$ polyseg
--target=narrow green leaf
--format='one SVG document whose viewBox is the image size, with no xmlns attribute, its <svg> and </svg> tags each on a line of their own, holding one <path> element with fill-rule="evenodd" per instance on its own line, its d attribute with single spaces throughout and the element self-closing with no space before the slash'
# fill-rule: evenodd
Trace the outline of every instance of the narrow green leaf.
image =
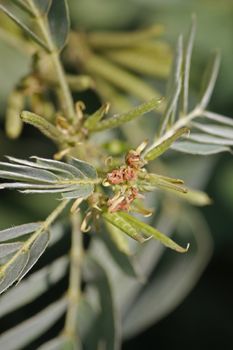
<svg viewBox="0 0 233 350">
<path fill-rule="evenodd" d="M 164 190 L 182 193 L 187 193 L 187 189 L 186 188 L 182 186 L 184 182 L 174 179 L 174 181 L 168 180 L 167 181 L 166 177 L 162 177 L 159 175 L 147 173 L 142 179 L 142 181 L 141 182 L 139 178 L 138 185 L 140 190 L 143 191 L 154 191 L 156 188 Z"/>
<path fill-rule="evenodd" d="M 203 79 L 201 87 L 201 96 L 199 104 L 199 107 L 204 110 L 207 106 L 209 102 L 212 95 L 213 91 L 217 78 L 220 65 L 220 54 L 219 52 L 215 52 L 212 56 L 207 67 L 205 72 L 203 76 Z"/>
<path fill-rule="evenodd" d="M 187 128 L 183 128 L 179 129 L 172 135 L 165 139 L 161 139 L 163 140 L 158 144 L 156 144 L 156 143 L 149 148 L 145 153 L 144 159 L 148 161 L 154 160 L 154 159 L 158 157 L 169 149 L 169 148 L 172 144 L 174 142 L 184 134 L 189 132 L 189 129 Z"/>
<path fill-rule="evenodd" d="M 233 139 L 231 139 L 223 138 L 206 134 L 202 133 L 191 133 L 188 138 L 189 140 L 201 143 L 213 144 L 218 145 L 233 146 Z"/>
<path fill-rule="evenodd" d="M 35 264 L 38 260 L 45 250 L 49 242 L 49 233 L 50 232 L 46 231 L 42 233 L 35 239 L 29 250 L 29 257 L 28 261 L 26 265 L 22 271 L 18 279 L 19 283 L 22 279 L 29 271 Z"/>
<path fill-rule="evenodd" d="M 54 43 L 58 50 L 62 50 L 66 43 L 70 29 L 70 22 L 68 5 L 66 0 L 52 0 L 52 2 L 48 15 L 48 19 L 51 36 Z"/>
<path fill-rule="evenodd" d="M 11 289 L 5 294 L 1 296 L 0 301 L 0 318 L 7 314 L 21 307 L 26 304 L 30 303 L 45 292 L 60 280 L 64 276 L 67 271 L 68 263 L 68 257 L 61 257 L 49 265 L 34 273 L 30 276 L 22 281 L 18 285 Z"/>
<path fill-rule="evenodd" d="M 22 121 L 25 123 L 29 124 L 40 130 L 41 133 L 52 140 L 57 143 L 61 142 L 63 139 L 63 137 L 57 128 L 52 124 L 44 118 L 34 113 L 27 111 L 23 111 L 20 116 Z"/>
<path fill-rule="evenodd" d="M 120 212 L 119 215 L 132 224 L 137 230 L 150 237 L 152 236 L 154 238 L 159 241 L 164 245 L 169 248 L 181 253 L 184 253 L 188 251 L 189 245 L 185 248 L 182 247 L 176 243 L 167 236 L 160 232 L 156 229 L 145 223 L 140 221 L 134 217 L 124 212 Z"/>
<path fill-rule="evenodd" d="M 13 239 L 18 238 L 25 235 L 33 232 L 37 230 L 41 225 L 41 223 L 28 223 L 30 224 L 25 224 L 9 228 L 0 231 L 0 242 L 3 242 L 8 241 Z"/>
<path fill-rule="evenodd" d="M 19 276 L 26 265 L 28 261 L 29 257 L 29 253 L 28 252 L 24 252 L 19 255 L 16 258 L 12 264 L 10 264 L 5 268 L 6 265 L 1 266 L 0 271 L 0 293 L 4 292 L 7 289 L 15 282 L 16 282 Z"/>
<path fill-rule="evenodd" d="M 166 129 L 169 122 L 173 123 L 175 119 L 170 117 L 175 114 L 176 108 L 177 108 L 178 100 L 180 95 L 182 79 L 182 72 L 183 50 L 183 38 L 184 37 L 180 36 L 177 43 L 176 51 L 171 74 L 168 82 L 167 93 L 167 102 L 165 110 L 164 115 L 161 122 L 160 134 L 163 134 Z"/>
<path fill-rule="evenodd" d="M 110 104 L 106 103 L 98 109 L 94 114 L 90 115 L 86 121 L 85 120 L 84 127 L 86 128 L 91 131 L 91 130 L 95 129 L 95 128 L 98 123 L 104 116 L 107 112 L 108 112 Z"/>
<path fill-rule="evenodd" d="M 51 6 L 51 0 L 33 0 L 33 1 L 37 8 L 40 12 L 40 13 L 44 15 L 47 14 L 48 11 L 50 6 Z"/>
<path fill-rule="evenodd" d="M 223 138 L 227 138 L 233 140 L 233 128 L 232 128 L 225 126 L 220 126 L 216 124 L 203 124 L 195 122 L 193 122 L 192 125 L 193 126 L 199 130 L 200 130 L 207 133 L 208 134 L 221 137 Z"/>
<path fill-rule="evenodd" d="M 224 116 L 208 111 L 203 111 L 202 114 L 204 116 L 208 119 L 213 120 L 211 121 L 219 122 L 221 124 L 230 125 L 228 126 L 233 126 L 233 119 L 229 117 Z"/>
<path fill-rule="evenodd" d="M 193 47 L 196 31 L 196 17 L 194 14 L 192 17 L 192 22 L 189 33 L 188 37 L 187 42 L 184 49 L 183 70 L 183 83 L 181 97 L 182 95 L 182 109 L 183 115 L 186 115 L 188 110 L 189 89 L 189 82 L 190 70 Z"/>
<path fill-rule="evenodd" d="M 10 254 L 15 252 L 16 251 L 21 248 L 23 243 L 19 242 L 15 242 L 13 243 L 9 243 L 1 244 L 0 247 L 0 258 L 4 257 Z"/>
<path fill-rule="evenodd" d="M 204 144 L 188 141 L 178 141 L 170 147 L 172 148 L 172 149 L 180 152 L 189 154 L 198 155 L 209 155 L 224 152 L 230 151 L 230 148 L 224 146 L 218 145 L 208 144 Z"/>
<path fill-rule="evenodd" d="M 0 340 L 0 348 L 6 350 L 18 350 L 23 348 L 33 340 L 40 336 L 55 324 L 56 321 L 64 314 L 67 304 L 67 300 L 64 298 L 55 302 L 49 306 L 44 310 L 40 312 L 26 321 L 13 328 L 6 332 L 1 335 Z"/>
<path fill-rule="evenodd" d="M 112 117 L 102 121 L 97 124 L 92 130 L 93 131 L 101 131 L 106 129 L 113 128 L 117 127 L 134 119 L 157 108 L 161 103 L 161 99 L 155 98 L 153 98 L 153 99 L 138 106 L 134 108 L 128 112 L 122 114 L 118 114 Z"/>
<path fill-rule="evenodd" d="M 125 233 L 129 236 L 134 239 L 140 243 L 142 243 L 146 240 L 136 229 L 129 221 L 120 215 L 120 213 L 113 213 L 111 214 L 107 212 L 103 212 L 105 213 L 102 213 L 102 217 L 107 221 Z"/>
<path fill-rule="evenodd" d="M 2 11 L 16 23 L 31 39 L 44 49 L 49 52 L 49 49 L 45 43 L 33 32 L 24 24 L 22 23 L 20 19 L 19 19 L 5 7 L 4 6 L 0 4 L 0 11 Z"/>
</svg>

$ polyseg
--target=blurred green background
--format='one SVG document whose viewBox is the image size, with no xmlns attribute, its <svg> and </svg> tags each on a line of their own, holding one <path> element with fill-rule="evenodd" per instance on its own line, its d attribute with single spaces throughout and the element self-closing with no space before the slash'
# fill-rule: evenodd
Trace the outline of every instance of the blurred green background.
<svg viewBox="0 0 233 350">
<path fill-rule="evenodd" d="M 172 348 L 189 349 L 231 349 L 233 345 L 233 285 L 231 279 L 233 264 L 233 167 L 232 155 L 226 154 L 218 156 L 213 156 L 214 162 L 213 171 L 208 184 L 206 190 L 214 202 L 212 206 L 202 209 L 210 227 L 214 240 L 214 253 L 211 261 L 198 284 L 182 304 L 177 309 L 164 319 L 143 333 L 125 343 L 123 349 L 138 349 L 147 348 L 168 349 Z M 233 116 L 233 77 L 232 68 L 233 46 L 233 0 L 227 0 L 78 0 L 70 0 L 72 23 L 73 27 L 88 30 L 97 29 L 126 30 L 146 26 L 153 23 L 159 23 L 165 25 L 165 32 L 164 36 L 173 46 L 179 33 L 187 31 L 192 13 L 196 13 L 198 26 L 191 78 L 193 89 L 197 88 L 203 67 L 211 51 L 216 48 L 220 48 L 222 55 L 222 62 L 219 76 L 211 103 L 210 109 L 221 114 Z M 32 151 L 39 156 L 51 156 L 55 149 L 52 144 L 30 127 L 25 129 L 21 140 L 13 141 L 7 140 L 4 134 L 3 120 L 7 95 L 20 77 L 24 75 L 28 68 L 29 62 L 27 55 L 22 52 L 17 51 L 4 41 L 0 39 L 0 110 L 1 116 L 0 147 L 0 159 L 6 154 L 24 157 L 30 156 Z M 4 191 L 0 195 L 0 227 L 36 220 L 45 217 L 54 204 L 54 200 L 49 198 L 33 196 L 28 200 L 23 196 L 13 192 L 9 194 Z"/>
</svg>

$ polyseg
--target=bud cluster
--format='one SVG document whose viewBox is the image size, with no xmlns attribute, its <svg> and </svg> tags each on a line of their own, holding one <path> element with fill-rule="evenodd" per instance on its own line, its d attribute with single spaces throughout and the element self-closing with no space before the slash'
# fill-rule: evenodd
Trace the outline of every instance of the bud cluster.
<svg viewBox="0 0 233 350">
<path fill-rule="evenodd" d="M 119 191 L 111 198 L 107 202 L 108 207 L 110 212 L 114 212 L 122 210 L 125 211 L 129 211 L 131 203 L 137 198 L 143 197 L 139 193 L 138 189 L 135 183 L 135 179 L 137 181 L 138 173 L 145 163 L 141 158 L 141 153 L 144 148 L 145 143 L 143 143 L 143 148 L 141 144 L 136 150 L 130 150 L 127 154 L 125 158 L 125 162 L 126 164 L 117 169 L 115 169 L 108 173 L 106 179 L 105 184 L 110 185 L 122 185 Z"/>
</svg>

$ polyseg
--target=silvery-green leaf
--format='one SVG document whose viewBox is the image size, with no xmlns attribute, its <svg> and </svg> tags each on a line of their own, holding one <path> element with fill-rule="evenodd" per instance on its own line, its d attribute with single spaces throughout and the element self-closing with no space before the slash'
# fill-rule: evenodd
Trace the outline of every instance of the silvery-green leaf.
<svg viewBox="0 0 233 350">
<path fill-rule="evenodd" d="M 220 63 L 220 56 L 219 52 L 215 52 L 212 56 L 211 58 L 204 74 L 201 89 L 201 96 L 199 104 L 199 107 L 204 110 L 207 106 L 209 102 L 212 95 L 218 74 Z"/>
<path fill-rule="evenodd" d="M 108 276 L 106 273 L 104 268 L 94 257 L 88 256 L 85 261 L 84 272 L 87 281 L 93 285 L 98 291 L 100 307 L 100 311 L 99 316 L 96 323 L 94 331 L 98 338 L 97 345 L 101 340 L 101 343 L 105 349 L 111 350 L 115 350 L 119 349 L 119 322 L 118 317 L 114 303 L 111 287 Z"/>
<path fill-rule="evenodd" d="M 127 339 L 140 332 L 161 319 L 177 307 L 197 282 L 210 258 L 212 250 L 212 241 L 208 227 L 199 213 L 193 210 L 189 214 L 186 210 L 182 218 L 179 216 L 180 223 L 185 224 L 181 232 L 187 235 L 187 231 L 191 233 L 193 242 L 192 246 L 197 247 L 189 251 L 190 253 L 181 257 L 173 256 L 172 260 L 170 259 L 170 263 L 161 264 L 153 278 L 146 286 L 142 292 L 138 296 L 126 316 L 123 325 L 124 335 Z M 167 258 L 165 254 L 164 259 Z"/>
<path fill-rule="evenodd" d="M 80 172 L 77 171 L 77 169 L 70 165 L 66 163 L 50 159 L 41 158 L 34 156 L 30 157 L 36 160 L 36 162 L 33 162 L 8 156 L 6 157 L 12 162 L 32 167 L 37 168 L 48 170 L 51 170 L 56 172 L 62 176 L 70 178 L 80 175 Z"/>
<path fill-rule="evenodd" d="M 73 165 L 75 168 L 80 170 L 84 175 L 86 177 L 95 179 L 97 176 L 95 168 L 93 167 L 89 164 L 76 158 L 70 158 L 69 160 L 69 164 Z"/>
<path fill-rule="evenodd" d="M 224 152 L 230 151 L 231 150 L 227 147 L 219 145 L 208 144 L 192 142 L 190 141 L 178 141 L 170 147 L 174 150 L 185 153 L 189 154 L 198 155 L 209 155 Z"/>
<path fill-rule="evenodd" d="M 0 162 L 0 177 L 3 178 L 17 180 L 27 180 L 31 181 L 40 182 L 53 183 L 58 180 L 58 177 L 52 173 L 46 170 L 40 169 L 36 169 L 28 166 L 12 164 L 13 163 Z"/>
<path fill-rule="evenodd" d="M 35 4 L 37 8 L 40 12 L 42 14 L 46 14 L 48 11 L 51 4 L 51 0 L 33 0 L 33 1 Z"/>
<path fill-rule="evenodd" d="M 214 124 L 203 124 L 195 122 L 193 122 L 192 125 L 199 130 L 200 130 L 207 133 L 208 134 L 218 136 L 223 138 L 227 138 L 233 140 L 233 128 L 232 128 L 225 126 L 221 126 Z"/>
<path fill-rule="evenodd" d="M 80 300 L 78 307 L 77 322 L 78 326 L 79 334 L 84 344 L 86 343 L 88 338 L 93 330 L 93 327 L 95 327 L 95 324 L 98 319 L 98 311 L 94 309 L 90 302 L 88 301 L 86 297 L 82 296 Z"/>
<path fill-rule="evenodd" d="M 78 190 L 78 187 L 75 191 L 65 192 L 62 193 L 62 197 L 67 199 L 80 198 L 86 198 L 92 193 L 94 188 L 93 185 L 91 185 L 85 184 L 87 185 L 82 185 Z"/>
<path fill-rule="evenodd" d="M 176 109 L 181 89 L 182 77 L 182 72 L 183 50 L 183 40 L 182 36 L 180 36 L 177 43 L 176 51 L 173 64 L 172 71 L 168 82 L 167 91 L 167 102 L 165 111 L 162 120 L 160 133 L 163 134 L 165 130 L 170 118 L 172 114 Z"/>
<path fill-rule="evenodd" d="M 101 236 L 102 236 L 107 248 L 109 249 L 111 256 L 122 271 L 128 275 L 135 278 L 138 276 L 135 267 L 133 263 L 133 258 L 129 256 L 120 250 L 118 248 L 112 238 L 110 234 L 106 232 L 103 232 Z"/>
<path fill-rule="evenodd" d="M 68 257 L 61 257 L 53 262 L 53 263 L 41 269 L 22 281 L 18 285 L 11 289 L 5 294 L 1 296 L 0 301 L 0 317 L 2 317 L 8 313 L 9 313 L 24 305 L 29 303 L 34 300 L 50 288 L 62 278 L 65 274 L 67 270 L 68 264 Z"/>
<path fill-rule="evenodd" d="M 16 242 L 12 243 L 5 243 L 0 245 L 0 258 L 4 257 L 12 253 L 13 253 L 22 247 L 22 243 L 20 242 Z"/>
<path fill-rule="evenodd" d="M 99 183 L 100 179 L 97 178 L 97 174 L 95 168 L 86 162 L 73 158 L 69 159 L 70 164 L 58 161 L 34 157 L 37 161 L 35 162 L 8 157 L 11 162 L 12 163 L 0 162 L 0 177 L 17 181 L 15 182 L 0 183 L 0 189 L 8 188 L 17 189 L 24 193 L 61 193 L 63 198 L 79 198 L 81 197 L 86 198 L 93 192 L 95 184 Z"/>
<path fill-rule="evenodd" d="M 233 126 L 233 120 L 232 118 L 220 115 L 219 114 L 208 111 L 204 111 L 203 110 L 202 115 L 205 117 L 213 121 L 217 122 L 221 124 L 230 125 L 228 126 Z"/>
<path fill-rule="evenodd" d="M 45 343 L 36 350 L 73 350 L 72 345 L 70 341 L 66 338 L 62 336 L 60 336 L 56 338 L 49 341 Z M 74 350 L 81 350 L 81 348 L 80 346 L 79 348 L 77 343 L 77 347 Z M 78 342 L 78 338 L 77 341 Z"/>
<path fill-rule="evenodd" d="M 70 22 L 68 5 L 66 0 L 52 0 L 52 2 L 48 15 L 48 19 L 51 36 L 54 44 L 57 49 L 60 50 L 65 46 L 70 29 Z"/>
<path fill-rule="evenodd" d="M 190 140 L 201 143 L 214 144 L 219 145 L 232 146 L 233 144 L 233 139 L 231 139 L 223 138 L 206 134 L 202 133 L 191 133 L 188 138 Z"/>
<path fill-rule="evenodd" d="M 4 6 L 0 4 L 0 11 L 4 12 L 4 13 L 16 23 L 28 36 L 40 46 L 46 50 L 46 51 L 50 51 L 49 50 L 47 46 L 42 39 L 38 37 L 35 33 L 31 31 L 31 29 L 26 26 L 21 20 Z"/>
<path fill-rule="evenodd" d="M 12 239 L 18 238 L 25 235 L 33 232 L 37 230 L 41 225 L 41 223 L 28 223 L 30 224 L 26 224 L 20 225 L 2 230 L 0 232 L 0 242 L 3 242 L 8 241 Z"/>
<path fill-rule="evenodd" d="M 190 70 L 193 47 L 196 31 L 196 18 L 193 14 L 192 18 L 192 22 L 187 40 L 187 42 L 184 49 L 183 70 L 183 76 L 182 97 L 182 111 L 184 115 L 187 113 L 188 108 L 189 88 L 189 82 Z"/>
<path fill-rule="evenodd" d="M 49 306 L 44 310 L 38 313 L 34 316 L 13 328 L 7 331 L 0 336 L 0 348 L 6 350 L 16 350 L 24 348 L 28 344 L 33 340 L 37 338 L 53 326 L 54 323 L 64 314 L 67 304 L 67 300 L 64 298 L 55 302 Z"/>
<path fill-rule="evenodd" d="M 0 293 L 4 292 L 7 289 L 16 281 L 27 264 L 29 257 L 29 252 L 23 252 L 14 259 L 14 262 L 8 265 L 7 264 L 0 267 Z"/>
<path fill-rule="evenodd" d="M 38 260 L 45 250 L 49 242 L 49 236 L 50 236 L 48 231 L 44 231 L 46 232 L 41 233 L 34 241 L 30 248 L 29 253 L 29 259 L 26 265 L 22 271 L 20 275 L 18 280 L 21 281 L 21 280 L 29 271 L 35 264 Z"/>
</svg>

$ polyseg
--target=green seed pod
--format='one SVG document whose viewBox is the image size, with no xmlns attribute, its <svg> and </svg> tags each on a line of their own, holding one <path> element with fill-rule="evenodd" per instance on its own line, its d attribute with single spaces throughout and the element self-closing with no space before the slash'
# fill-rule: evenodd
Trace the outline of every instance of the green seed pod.
<svg viewBox="0 0 233 350">
<path fill-rule="evenodd" d="M 7 109 L 6 113 L 6 117 L 5 128 L 6 134 L 9 138 L 14 139 L 18 138 L 20 135 L 23 127 L 23 123 L 21 119 L 20 118 L 20 114 L 24 106 L 24 96 L 22 92 L 18 90 L 14 90 L 10 95 L 8 99 Z"/>
</svg>

